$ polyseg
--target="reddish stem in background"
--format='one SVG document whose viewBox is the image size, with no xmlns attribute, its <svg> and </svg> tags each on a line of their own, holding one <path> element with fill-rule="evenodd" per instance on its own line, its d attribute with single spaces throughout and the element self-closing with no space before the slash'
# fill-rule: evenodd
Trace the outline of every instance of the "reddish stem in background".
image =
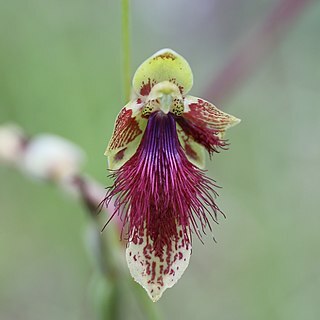
<svg viewBox="0 0 320 320">
<path fill-rule="evenodd" d="M 210 101 L 214 101 L 218 104 L 229 97 L 251 74 L 254 70 L 260 64 L 267 54 L 271 52 L 275 44 L 274 39 L 284 32 L 299 16 L 302 12 L 306 5 L 313 2 L 312 0 L 280 0 L 273 8 L 253 34 L 235 54 L 229 59 L 221 70 L 213 79 L 205 92 L 204 96 Z"/>
</svg>

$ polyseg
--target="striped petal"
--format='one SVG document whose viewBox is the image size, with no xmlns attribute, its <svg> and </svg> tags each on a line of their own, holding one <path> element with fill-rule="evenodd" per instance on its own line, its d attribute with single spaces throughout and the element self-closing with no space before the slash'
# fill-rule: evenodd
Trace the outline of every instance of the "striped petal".
<svg viewBox="0 0 320 320">
<path fill-rule="evenodd" d="M 133 80 L 133 88 L 138 95 L 144 96 L 148 96 L 151 90 L 155 85 L 164 81 L 168 81 L 176 84 L 179 89 L 181 94 L 186 94 L 191 89 L 193 82 L 193 75 L 190 67 L 187 61 L 181 56 L 172 50 L 170 49 L 162 49 L 153 55 L 139 66 L 135 74 Z"/>
<path fill-rule="evenodd" d="M 118 169 L 132 157 L 136 151 L 139 145 L 143 133 L 147 123 L 147 120 L 141 117 L 141 109 L 143 105 L 140 99 L 138 99 L 128 103 L 125 107 L 123 107 L 118 116 L 115 125 L 112 137 L 106 150 L 105 154 L 108 158 L 109 165 L 109 169 L 114 170 Z"/>
<path fill-rule="evenodd" d="M 167 288 L 171 288 L 180 278 L 188 266 L 191 254 L 191 244 L 182 237 L 172 239 L 170 244 L 164 246 L 160 255 L 157 249 L 156 251 L 152 239 L 146 235 L 146 229 L 142 236 L 136 236 L 128 245 L 126 252 L 126 257 L 129 269 L 132 276 L 147 292 L 152 301 L 155 302 L 160 299 L 163 293 Z M 182 234 L 182 229 L 180 229 L 180 233 Z"/>
<path fill-rule="evenodd" d="M 200 98 L 195 97 L 191 96 L 186 96 L 184 102 L 184 112 L 183 117 L 188 120 L 192 122 L 193 124 L 207 128 L 210 130 L 214 130 L 219 137 L 223 138 L 225 131 L 229 128 L 239 123 L 241 120 L 235 117 L 220 110 L 211 103 Z"/>
</svg>

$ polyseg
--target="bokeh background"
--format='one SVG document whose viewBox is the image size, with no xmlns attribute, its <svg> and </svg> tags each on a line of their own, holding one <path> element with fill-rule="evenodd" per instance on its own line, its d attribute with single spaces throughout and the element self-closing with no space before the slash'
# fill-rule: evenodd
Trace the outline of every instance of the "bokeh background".
<svg viewBox="0 0 320 320">
<path fill-rule="evenodd" d="M 146 58 L 163 47 L 169 47 L 185 56 L 193 69 L 195 81 L 191 94 L 208 99 L 226 111 L 242 119 L 242 123 L 228 132 L 231 145 L 230 150 L 217 155 L 208 164 L 209 174 L 223 186 L 218 203 L 227 215 L 214 229 L 215 243 L 209 234 L 205 239 L 205 246 L 195 239 L 190 266 L 176 286 L 166 292 L 157 305 L 164 319 L 246 319 L 314 320 L 320 318 L 320 242 L 319 221 L 320 161 L 320 94 L 320 3 L 316 1 L 242 0 L 160 1 L 134 0 L 132 4 L 132 57 L 133 71 Z M 30 135 L 46 132 L 58 134 L 78 144 L 88 154 L 84 171 L 106 186 L 110 184 L 103 153 L 112 132 L 114 120 L 123 103 L 121 71 L 121 10 L 119 1 L 57 0 L 14 0 L 0 2 L 0 123 L 13 122 L 20 124 Z M 88 297 L 94 271 L 83 242 L 88 218 L 82 205 L 51 184 L 44 184 L 31 180 L 12 168 L 0 166 L 0 320 L 64 319 L 68 320 L 95 319 L 95 311 Z M 126 319 L 143 319 L 143 312 L 134 307 Z M 223 67 L 244 50 L 245 54 L 229 69 Z M 216 80 L 224 69 L 228 79 L 219 87 Z M 267 20 L 273 14 L 266 28 L 261 27 Z"/>
</svg>

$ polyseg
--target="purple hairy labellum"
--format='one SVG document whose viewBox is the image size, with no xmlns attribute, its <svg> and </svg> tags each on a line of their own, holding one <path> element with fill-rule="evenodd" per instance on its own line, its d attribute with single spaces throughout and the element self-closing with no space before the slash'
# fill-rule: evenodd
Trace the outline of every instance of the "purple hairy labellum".
<svg viewBox="0 0 320 320">
<path fill-rule="evenodd" d="M 115 204 L 114 215 L 119 215 L 127 232 L 127 243 L 126 258 L 132 277 L 144 287 L 153 301 L 157 301 L 165 290 L 173 286 L 182 275 L 188 265 L 191 253 L 192 241 L 192 234 L 196 234 L 200 239 L 206 228 L 211 229 L 210 220 L 216 221 L 219 209 L 215 202 L 215 181 L 205 175 L 204 166 L 204 153 L 205 149 L 211 155 L 228 146 L 224 136 L 225 130 L 241 121 L 236 118 L 223 112 L 207 101 L 186 94 L 191 89 L 193 80 L 192 72 L 189 65 L 185 59 L 170 49 L 163 49 L 144 62 L 135 73 L 133 80 L 134 99 L 123 108 L 118 116 L 113 134 L 106 152 L 114 181 L 104 200 L 107 205 L 113 197 Z"/>
</svg>

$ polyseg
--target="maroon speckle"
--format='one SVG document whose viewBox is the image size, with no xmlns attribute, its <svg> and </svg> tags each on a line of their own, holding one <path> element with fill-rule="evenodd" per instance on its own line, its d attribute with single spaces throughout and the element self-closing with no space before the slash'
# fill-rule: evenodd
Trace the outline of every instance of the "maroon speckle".
<svg viewBox="0 0 320 320">
<path fill-rule="evenodd" d="M 153 60 L 166 59 L 168 59 L 174 61 L 176 58 L 177 57 L 173 54 L 169 52 L 167 52 L 162 54 L 161 54 L 154 57 Z"/>
<path fill-rule="evenodd" d="M 142 82 L 142 84 L 140 90 L 140 94 L 143 96 L 148 96 L 152 88 L 156 83 L 156 81 L 155 80 L 151 80 L 149 77 L 147 82 Z"/>
<path fill-rule="evenodd" d="M 150 263 L 146 261 L 146 274 L 148 275 L 152 274 L 151 273 Z"/>
<path fill-rule="evenodd" d="M 152 270 L 151 281 L 155 281 L 154 280 L 156 276 L 156 270 L 155 272 L 156 267 L 156 263 L 154 260 L 152 263 Z"/>
<path fill-rule="evenodd" d="M 172 78 L 170 79 L 169 80 L 169 81 L 176 85 L 178 88 L 181 94 L 183 94 L 184 88 L 182 85 L 177 82 L 176 78 Z"/>
<path fill-rule="evenodd" d="M 114 160 L 119 161 L 123 159 L 125 151 L 127 148 L 125 148 L 116 153 L 115 157 L 114 155 Z"/>
</svg>

